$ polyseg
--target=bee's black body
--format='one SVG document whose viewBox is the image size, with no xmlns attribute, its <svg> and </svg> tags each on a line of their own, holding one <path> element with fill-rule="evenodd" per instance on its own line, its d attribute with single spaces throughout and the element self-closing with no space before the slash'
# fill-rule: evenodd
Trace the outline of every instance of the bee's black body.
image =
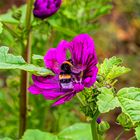
<svg viewBox="0 0 140 140">
<path fill-rule="evenodd" d="M 63 83 L 61 84 L 66 83 L 70 83 L 71 81 L 71 75 L 72 71 L 71 73 L 71 68 L 73 65 L 72 66 L 72 61 L 70 60 L 68 60 L 64 62 L 63 63 L 61 66 L 61 68 L 62 72 L 60 72 L 59 77 L 60 83 Z"/>
</svg>

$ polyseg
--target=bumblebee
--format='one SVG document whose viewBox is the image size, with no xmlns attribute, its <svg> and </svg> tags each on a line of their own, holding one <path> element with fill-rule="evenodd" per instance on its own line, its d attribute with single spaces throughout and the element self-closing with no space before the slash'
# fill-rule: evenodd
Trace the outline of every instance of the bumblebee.
<svg viewBox="0 0 140 140">
<path fill-rule="evenodd" d="M 61 85 L 65 83 L 67 84 L 70 83 L 72 78 L 71 73 L 72 73 L 71 68 L 73 67 L 72 60 L 66 60 L 68 61 L 64 61 L 61 66 L 61 70 L 62 70 L 59 75 L 59 78 Z"/>
<path fill-rule="evenodd" d="M 64 72 L 61 72 L 59 75 L 59 79 L 61 83 L 67 83 L 71 82 L 71 75 Z"/>
<path fill-rule="evenodd" d="M 71 68 L 73 67 L 73 63 L 71 59 L 64 61 L 61 66 L 61 70 L 67 74 L 71 74 Z"/>
</svg>

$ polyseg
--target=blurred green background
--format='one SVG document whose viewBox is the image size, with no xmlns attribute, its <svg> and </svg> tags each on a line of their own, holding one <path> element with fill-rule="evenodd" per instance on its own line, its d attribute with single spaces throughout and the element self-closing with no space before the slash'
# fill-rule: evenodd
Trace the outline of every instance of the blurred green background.
<svg viewBox="0 0 140 140">
<path fill-rule="evenodd" d="M 37 54 L 44 55 L 50 47 L 56 47 L 59 41 L 63 39 L 70 40 L 77 34 L 82 33 L 86 33 L 90 34 L 93 38 L 95 42 L 97 54 L 98 58 L 101 63 L 104 58 L 108 58 L 112 56 L 118 56 L 122 57 L 126 66 L 131 68 L 133 70 L 131 72 L 125 75 L 120 78 L 117 84 L 118 89 L 124 86 L 135 86 L 139 87 L 140 79 L 139 71 L 140 71 L 140 0 L 129 0 L 125 1 L 121 0 L 116 1 L 106 0 L 63 0 L 63 3 L 58 13 L 54 15 L 48 19 L 44 22 L 33 20 L 33 24 L 32 35 L 33 38 L 32 43 L 32 54 Z M 77 122 L 86 121 L 86 118 L 80 110 L 80 106 L 76 98 L 69 102 L 65 104 L 55 108 L 51 108 L 51 101 L 46 101 L 41 95 L 35 96 L 29 93 L 28 118 L 28 128 L 34 128 L 55 133 L 59 132 L 60 130 Z M 20 71 L 13 70 L 9 70 L 7 71 L 1 70 L 0 74 L 0 138 L 6 136 L 13 138 L 17 137 L 18 135 L 19 98 Z M 21 49 L 20 40 L 17 39 L 10 35 L 8 31 L 4 29 L 2 34 L 0 34 L 0 46 L 6 46 L 10 47 L 10 51 L 16 55 L 21 53 Z M 118 110 L 113 111 L 108 115 L 104 114 L 103 119 L 109 121 L 111 125 L 111 129 L 107 132 L 106 137 L 107 140 L 113 140 L 118 134 L 122 129 L 121 127 L 114 122 L 116 115 L 120 112 L 119 108 Z M 25 8 L 23 5 L 25 4 L 25 0 L 0 0 L 0 13 L 1 15 L 5 13 L 10 10 L 14 13 L 17 9 L 16 7 L 22 6 L 22 12 L 25 13 Z M 122 136 L 122 140 L 126 140 L 133 135 L 133 131 L 127 132 Z M 15 25 L 13 26 L 18 33 L 22 35 L 22 25 L 23 21 L 21 20 L 20 27 Z M 32 63 L 37 64 L 44 65 L 42 61 L 38 60 L 37 62 L 32 59 Z M 21 35 L 21 40 L 23 37 Z M 9 27 L 11 27 L 9 23 Z"/>
</svg>

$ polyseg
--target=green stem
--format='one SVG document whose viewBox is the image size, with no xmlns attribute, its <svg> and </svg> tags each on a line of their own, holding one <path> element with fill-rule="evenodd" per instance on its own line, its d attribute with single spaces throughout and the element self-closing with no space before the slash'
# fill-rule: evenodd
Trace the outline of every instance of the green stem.
<svg viewBox="0 0 140 140">
<path fill-rule="evenodd" d="M 134 136 L 129 139 L 130 140 L 137 140 L 136 136 Z"/>
<path fill-rule="evenodd" d="M 27 118 L 26 120 L 27 114 L 27 90 L 29 82 L 29 76 L 27 72 L 26 71 L 22 71 L 21 74 L 21 79 L 20 96 L 20 114 L 19 131 L 19 139 L 21 138 L 24 133 L 24 132 L 26 128 L 26 122 Z M 33 0 L 27 0 L 27 6 L 26 15 L 25 24 L 25 28 L 27 32 L 26 33 L 26 39 L 25 44 L 22 49 L 22 55 L 26 62 L 29 63 L 30 63 L 31 51 L 31 16 L 32 12 Z"/>
<path fill-rule="evenodd" d="M 97 122 L 96 122 L 98 115 L 99 117 L 99 112 L 98 109 L 95 113 L 95 114 L 91 122 L 91 125 L 92 137 L 93 140 L 99 140 L 98 136 L 97 127 Z"/>
<path fill-rule="evenodd" d="M 76 95 L 78 99 L 83 106 L 85 106 L 85 104 L 83 100 L 81 98 L 78 92 Z"/>
<path fill-rule="evenodd" d="M 97 108 L 97 111 L 95 113 L 93 118 L 91 122 L 91 125 L 92 137 L 93 140 L 99 140 L 97 129 L 97 122 L 96 121 L 98 116 L 99 116 L 100 113 Z M 84 106 L 87 104 L 85 103 L 84 102 L 81 98 L 79 94 L 77 94 L 77 97 L 79 101 L 80 101 L 83 106 Z M 91 108 L 91 110 L 92 110 L 92 109 Z"/>
<path fill-rule="evenodd" d="M 119 140 L 122 135 L 124 134 L 124 130 L 122 131 L 121 131 L 119 135 L 115 138 L 115 140 Z"/>
</svg>

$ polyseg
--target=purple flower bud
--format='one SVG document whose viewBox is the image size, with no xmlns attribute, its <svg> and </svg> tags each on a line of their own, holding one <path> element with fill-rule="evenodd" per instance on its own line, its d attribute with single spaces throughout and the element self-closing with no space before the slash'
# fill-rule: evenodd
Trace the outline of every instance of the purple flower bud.
<svg viewBox="0 0 140 140">
<path fill-rule="evenodd" d="M 57 11 L 60 7 L 61 3 L 61 0 L 36 0 L 34 4 L 34 8 L 33 12 L 34 16 L 39 18 L 44 19 L 52 15 L 57 12 Z"/>
<path fill-rule="evenodd" d="M 101 123 L 101 118 L 97 118 L 96 122 L 99 124 Z"/>
</svg>

